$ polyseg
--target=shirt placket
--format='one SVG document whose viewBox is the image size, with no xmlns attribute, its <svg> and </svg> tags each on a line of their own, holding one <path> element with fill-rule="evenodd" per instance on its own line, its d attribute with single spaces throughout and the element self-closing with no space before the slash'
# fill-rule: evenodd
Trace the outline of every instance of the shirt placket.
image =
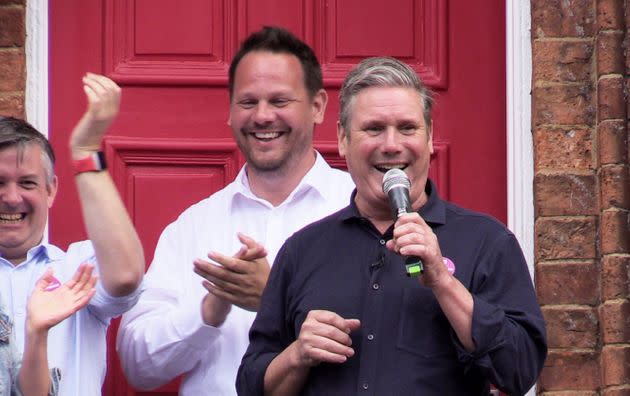
<svg viewBox="0 0 630 396">
<path fill-rule="evenodd" d="M 385 245 L 386 241 L 382 238 L 377 238 L 378 247 L 374 250 L 378 253 L 369 264 L 370 268 L 370 275 L 368 284 L 366 286 L 366 295 L 362 318 L 362 325 L 361 356 L 357 388 L 357 395 L 374 395 L 376 390 L 375 383 L 377 373 L 379 358 L 379 346 L 382 344 L 380 327 L 382 322 L 384 306 L 384 286 L 381 282 L 383 278 L 383 268 L 386 248 Z"/>
</svg>

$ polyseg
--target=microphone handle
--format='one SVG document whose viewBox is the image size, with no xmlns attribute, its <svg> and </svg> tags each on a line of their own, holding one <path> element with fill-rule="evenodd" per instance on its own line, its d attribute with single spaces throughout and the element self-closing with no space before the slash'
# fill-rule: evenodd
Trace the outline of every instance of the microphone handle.
<svg viewBox="0 0 630 396">
<path fill-rule="evenodd" d="M 405 256 L 405 265 L 406 275 L 409 277 L 417 277 L 423 273 L 423 264 L 420 258 L 416 256 Z"/>
</svg>

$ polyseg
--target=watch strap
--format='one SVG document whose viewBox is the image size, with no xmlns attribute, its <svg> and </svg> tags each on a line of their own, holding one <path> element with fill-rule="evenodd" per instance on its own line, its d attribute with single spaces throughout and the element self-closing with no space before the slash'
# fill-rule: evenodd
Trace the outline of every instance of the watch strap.
<svg viewBox="0 0 630 396">
<path fill-rule="evenodd" d="M 101 151 L 97 151 L 99 152 L 94 152 L 87 156 L 78 160 L 73 160 L 72 163 L 75 174 L 78 174 L 86 172 L 99 172 L 104 170 L 107 168 L 105 160 L 105 154 Z"/>
</svg>

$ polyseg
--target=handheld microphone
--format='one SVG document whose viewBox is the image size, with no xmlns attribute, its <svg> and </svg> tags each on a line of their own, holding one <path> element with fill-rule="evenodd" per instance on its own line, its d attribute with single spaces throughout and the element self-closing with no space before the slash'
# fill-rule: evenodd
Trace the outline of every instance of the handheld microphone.
<svg viewBox="0 0 630 396">
<path fill-rule="evenodd" d="M 403 214 L 412 212 L 409 195 L 410 183 L 409 179 L 405 172 L 399 169 L 393 168 L 385 173 L 382 184 L 383 192 L 388 196 L 394 222 Z M 423 272 L 423 265 L 421 259 L 415 256 L 407 256 L 405 259 L 406 274 L 410 277 L 415 277 L 419 275 Z"/>
</svg>

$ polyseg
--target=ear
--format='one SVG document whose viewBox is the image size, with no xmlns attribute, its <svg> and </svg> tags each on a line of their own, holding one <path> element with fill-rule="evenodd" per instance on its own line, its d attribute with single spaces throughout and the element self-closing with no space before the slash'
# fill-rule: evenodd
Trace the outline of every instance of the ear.
<svg viewBox="0 0 630 396">
<path fill-rule="evenodd" d="M 51 208 L 54 202 L 56 196 L 58 185 L 58 179 L 56 175 L 53 178 L 52 182 L 46 186 L 47 192 L 47 202 L 48 208 Z"/>
<path fill-rule="evenodd" d="M 313 119 L 315 124 L 320 124 L 324 121 L 324 116 L 328 100 L 328 95 L 324 89 L 320 89 L 314 96 L 311 103 L 312 107 L 313 115 Z"/>
<path fill-rule="evenodd" d="M 428 131 L 428 141 L 427 143 L 429 147 L 429 151 L 432 156 L 434 153 L 434 149 L 432 139 L 432 129 L 431 127 Z"/>
<path fill-rule="evenodd" d="M 345 131 L 343 127 L 340 123 L 341 122 L 337 121 L 337 129 L 338 147 L 339 155 L 343 158 L 345 158 L 346 154 L 347 146 L 346 148 L 347 142 Z"/>
</svg>

